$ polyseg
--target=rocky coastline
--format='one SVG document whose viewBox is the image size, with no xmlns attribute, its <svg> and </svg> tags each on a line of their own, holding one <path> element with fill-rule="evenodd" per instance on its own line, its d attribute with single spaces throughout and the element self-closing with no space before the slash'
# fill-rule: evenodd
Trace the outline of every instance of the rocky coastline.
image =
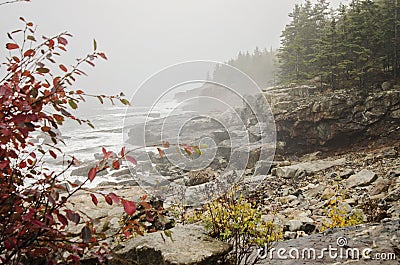
<svg viewBox="0 0 400 265">
<path fill-rule="evenodd" d="M 322 247 L 329 244 L 335 245 L 337 237 L 344 236 L 349 240 L 348 247 L 370 247 L 376 252 L 397 254 L 395 260 L 368 260 L 350 259 L 345 262 L 359 262 L 377 264 L 398 264 L 400 257 L 399 249 L 400 239 L 400 91 L 391 89 L 360 93 L 356 90 L 323 90 L 317 86 L 299 86 L 272 88 L 265 90 L 261 96 L 267 99 L 274 115 L 276 130 L 276 149 L 273 155 L 260 160 L 260 154 L 263 147 L 268 147 L 271 143 L 261 141 L 262 129 L 245 107 L 236 109 L 246 125 L 248 144 L 246 148 L 247 160 L 242 170 L 226 169 L 235 150 L 229 146 L 229 138 L 233 135 L 206 118 L 201 118 L 188 125 L 182 139 L 189 142 L 207 135 L 212 138 L 214 145 L 208 145 L 203 154 L 214 152 L 207 167 L 197 170 L 179 167 L 164 157 L 151 153 L 141 152 L 136 153 L 139 163 L 133 171 L 126 167 L 114 172 L 116 182 L 101 183 L 96 189 L 113 192 L 134 199 L 146 192 L 142 187 L 158 185 L 182 185 L 187 187 L 185 204 L 188 208 L 198 197 L 189 197 L 198 192 L 197 188 L 205 187 L 220 177 L 240 176 L 235 180 L 246 196 L 256 202 L 264 220 L 271 220 L 283 229 L 284 241 L 277 243 L 277 247 Z M 157 264 L 217 264 L 218 257 L 229 252 L 230 248 L 218 241 L 207 236 L 201 228 L 184 226 L 178 225 L 174 230 L 179 243 L 174 243 L 175 254 L 169 253 L 158 236 L 148 235 L 133 242 L 126 242 L 116 255 L 127 261 L 130 254 L 133 260 L 126 263 L 118 263 L 117 259 L 111 264 L 156 264 L 149 257 L 157 253 Z M 74 199 L 76 204 L 103 225 L 106 221 L 114 232 L 120 227 L 118 216 L 123 211 L 103 205 L 100 210 L 92 208 L 84 197 L 88 194 L 80 193 Z M 327 210 L 333 200 L 340 200 L 340 204 L 346 215 L 357 214 L 362 224 L 338 229 L 326 227 Z M 164 121 L 160 119 L 148 125 L 149 130 L 145 133 L 146 143 L 158 143 L 162 141 L 156 128 Z M 201 253 L 194 260 L 186 259 L 190 252 L 185 247 L 191 242 L 185 241 L 185 234 L 201 238 L 191 249 L 198 248 Z M 297 260 L 278 260 L 274 255 L 274 260 L 268 259 L 263 260 L 258 264 L 300 264 Z M 134 176 L 146 172 L 152 177 L 152 170 L 163 178 L 150 178 L 144 184 Z M 334 260 L 325 257 L 318 260 L 306 261 L 302 264 L 339 264 Z M 130 128 L 133 142 L 142 127 Z M 219 119 L 230 119 L 226 112 Z M 174 159 L 175 149 L 168 153 Z M 232 130 L 237 137 L 242 132 Z M 171 206 L 167 196 L 164 203 Z M 258 98 L 249 98 L 256 104 Z"/>
</svg>

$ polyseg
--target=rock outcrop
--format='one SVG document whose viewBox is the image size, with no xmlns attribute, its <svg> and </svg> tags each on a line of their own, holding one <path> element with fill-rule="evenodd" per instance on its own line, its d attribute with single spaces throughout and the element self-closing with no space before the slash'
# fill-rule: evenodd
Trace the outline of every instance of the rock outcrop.
<svg viewBox="0 0 400 265">
<path fill-rule="evenodd" d="M 353 90 L 320 91 L 317 87 L 303 86 L 299 87 L 268 89 L 250 104 L 254 105 L 265 96 L 270 103 L 275 119 L 278 155 L 265 156 L 260 162 L 261 147 L 270 150 L 270 142 L 261 142 L 258 123 L 248 109 L 239 107 L 235 109 L 245 125 L 243 131 L 229 113 L 217 115 L 218 120 L 227 121 L 231 128 L 227 128 L 207 117 L 192 119 L 189 113 L 153 120 L 147 124 L 148 133 L 143 131 L 141 126 L 133 126 L 128 133 L 132 144 L 140 145 L 142 141 L 135 142 L 140 132 L 149 144 L 161 143 L 161 131 L 172 144 L 176 139 L 176 124 L 183 119 L 189 119 L 179 137 L 186 143 L 202 144 L 201 139 L 212 139 L 202 151 L 205 167 L 194 169 L 189 167 L 192 161 L 188 159 L 188 166 L 180 167 L 178 163 L 173 163 L 178 156 L 174 147 L 166 148 L 164 157 L 143 153 L 143 161 L 139 160 L 138 172 L 149 171 L 145 184 L 151 186 L 165 184 L 151 174 L 158 173 L 176 187 L 186 186 L 185 199 L 189 206 L 194 204 L 190 200 L 201 202 L 199 188 L 208 189 L 215 179 L 234 179 L 243 175 L 238 183 L 244 194 L 259 204 L 263 220 L 273 220 L 275 224 L 283 229 L 285 239 L 293 239 L 278 243 L 275 248 L 317 248 L 337 246 L 337 239 L 344 236 L 349 240 L 346 248 L 372 248 L 375 253 L 395 253 L 399 258 L 400 178 L 400 144 L 395 141 L 400 139 L 400 91 L 386 90 L 370 93 Z M 172 230 L 172 239 L 159 232 L 126 241 L 117 251 L 112 264 L 215 264 L 218 258 L 229 252 L 231 246 L 208 237 L 197 227 L 178 226 Z M 326 225 L 328 211 L 333 203 L 343 212 L 342 219 L 357 213 L 360 217 L 360 222 L 379 223 L 331 230 Z M 324 259 L 308 261 L 300 260 L 273 260 L 263 260 L 261 264 L 327 264 L 344 261 Z M 101 221 L 109 221 L 114 230 L 118 229 L 118 219 L 110 218 L 111 212 L 105 208 L 96 212 Z M 123 194 L 139 188 L 129 184 L 115 192 Z M 123 178 L 132 176 L 124 167 L 117 175 Z M 242 154 L 247 160 L 242 166 Z M 324 233 L 314 234 L 328 228 Z M 198 165 L 199 161 L 194 159 L 193 163 Z M 233 167 L 227 170 L 227 163 Z M 362 264 L 371 262 L 362 260 Z"/>
<path fill-rule="evenodd" d="M 289 88 L 282 87 L 267 89 L 264 94 L 270 103 L 275 120 L 278 140 L 285 143 L 284 153 L 305 153 L 317 150 L 321 150 L 325 147 L 330 149 L 357 143 L 371 138 L 375 139 L 388 136 L 400 139 L 400 90 L 386 90 L 370 93 L 355 90 L 338 90 L 321 92 L 319 88 L 308 86 L 297 86 Z"/>
<path fill-rule="evenodd" d="M 281 167 L 277 167 L 275 171 L 274 172 L 277 177 L 288 178 L 296 178 L 300 176 L 312 175 L 319 171 L 321 171 L 330 168 L 334 166 L 337 166 L 345 164 L 345 159 L 341 158 L 342 159 L 330 160 L 318 160 L 310 162 L 299 163 L 299 164 Z"/>
<path fill-rule="evenodd" d="M 172 237 L 168 237 L 162 232 L 157 232 L 149 234 L 126 241 L 120 249 L 116 251 L 113 259 L 109 264 L 116 265 L 122 264 L 131 265 L 183 265 L 201 265 L 216 264 L 218 259 L 229 252 L 231 249 L 231 245 L 214 239 L 207 235 L 202 227 L 194 225 L 188 225 L 186 226 L 178 226 L 170 230 Z"/>
<path fill-rule="evenodd" d="M 400 253 L 400 220 L 385 223 L 360 225 L 355 227 L 349 227 L 329 230 L 327 233 L 321 233 L 297 239 L 280 242 L 274 245 L 274 251 L 263 254 L 262 259 L 258 264 L 268 265 L 271 264 L 283 265 L 296 264 L 376 264 L 398 264 Z M 278 255 L 278 249 L 282 249 L 280 253 Z"/>
</svg>

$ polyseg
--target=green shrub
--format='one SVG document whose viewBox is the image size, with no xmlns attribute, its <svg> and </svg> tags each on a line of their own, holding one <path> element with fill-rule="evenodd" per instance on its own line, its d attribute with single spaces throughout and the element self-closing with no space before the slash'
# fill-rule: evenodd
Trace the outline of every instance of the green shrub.
<svg viewBox="0 0 400 265">
<path fill-rule="evenodd" d="M 348 213 L 347 209 L 343 202 L 343 198 L 340 196 L 337 197 L 335 196 L 330 200 L 329 200 L 328 204 L 325 210 L 326 218 L 325 222 L 323 222 L 320 231 L 323 231 L 331 228 L 344 227 L 357 225 L 363 223 L 364 216 L 362 210 L 355 210 Z"/>
<path fill-rule="evenodd" d="M 274 225 L 273 221 L 264 222 L 261 217 L 261 212 L 257 210 L 256 205 L 251 203 L 240 194 L 236 194 L 235 190 L 232 190 L 224 195 L 211 201 L 205 205 L 203 210 L 194 214 L 190 221 L 200 221 L 210 233 L 211 236 L 227 242 L 233 244 L 233 250 L 226 260 L 227 264 L 254 264 L 258 261 L 258 257 L 253 257 L 251 254 L 255 247 L 265 247 L 269 249 L 273 242 L 282 238 L 282 231 Z"/>
</svg>

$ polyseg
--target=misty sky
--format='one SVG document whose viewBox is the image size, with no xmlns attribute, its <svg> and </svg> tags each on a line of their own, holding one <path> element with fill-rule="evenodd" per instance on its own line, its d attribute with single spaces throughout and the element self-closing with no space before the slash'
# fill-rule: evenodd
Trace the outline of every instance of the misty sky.
<svg viewBox="0 0 400 265">
<path fill-rule="evenodd" d="M 294 4 L 304 2 L 300 0 L 120 0 L 113 1 L 98 0 L 31 0 L 31 3 L 22 3 L 0 6 L 0 42 L 4 44 L 8 41 L 5 33 L 22 26 L 17 17 L 22 16 L 38 25 L 38 34 L 50 36 L 66 30 L 74 35 L 70 42 L 68 55 L 63 61 L 72 63 L 72 58 L 83 56 L 92 50 L 94 37 L 97 41 L 99 50 L 105 51 L 109 58 L 109 62 L 101 62 L 93 69 L 86 67 L 89 77 L 80 80 L 76 85 L 91 92 L 114 94 L 123 90 L 129 98 L 136 88 L 148 77 L 159 70 L 170 65 L 190 60 L 202 60 L 225 61 L 237 55 L 239 51 L 253 50 L 257 46 L 261 48 L 279 48 L 281 30 L 289 21 L 288 14 L 293 8 Z M 331 0 L 332 5 L 337 6 L 340 0 Z M 4 47 L 0 54 L 4 58 Z"/>
</svg>

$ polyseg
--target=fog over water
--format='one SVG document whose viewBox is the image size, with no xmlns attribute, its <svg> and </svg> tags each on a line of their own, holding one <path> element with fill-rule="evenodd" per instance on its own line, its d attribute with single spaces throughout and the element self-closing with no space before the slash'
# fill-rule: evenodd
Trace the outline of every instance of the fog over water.
<svg viewBox="0 0 400 265">
<path fill-rule="evenodd" d="M 281 30 L 289 21 L 288 13 L 292 10 L 295 3 L 301 3 L 301 0 L 217 0 L 167 0 L 133 1 L 129 0 L 109 1 L 87 0 L 83 1 L 33 0 L 29 3 L 17 3 L 0 7 L 1 43 L 5 43 L 7 39 L 5 32 L 14 30 L 23 24 L 17 18 L 22 16 L 38 25 L 38 36 L 44 35 L 49 36 L 67 30 L 75 36 L 70 40 L 68 56 L 64 57 L 66 63 L 72 63 L 74 58 L 83 56 L 93 48 L 93 37 L 97 40 L 99 49 L 106 52 L 109 62 L 99 62 L 95 68 L 86 67 L 89 77 L 80 79 L 75 85 L 92 93 L 114 94 L 123 91 L 129 98 L 140 84 L 152 74 L 172 64 L 193 60 L 208 60 L 224 62 L 237 55 L 239 51 L 253 50 L 257 46 L 261 48 L 279 48 Z M 92 106 L 88 104 L 80 108 L 89 114 L 92 110 Z M 334 0 L 331 6 L 337 6 L 340 1 Z M 5 51 L 1 50 L 2 58 Z"/>
</svg>

